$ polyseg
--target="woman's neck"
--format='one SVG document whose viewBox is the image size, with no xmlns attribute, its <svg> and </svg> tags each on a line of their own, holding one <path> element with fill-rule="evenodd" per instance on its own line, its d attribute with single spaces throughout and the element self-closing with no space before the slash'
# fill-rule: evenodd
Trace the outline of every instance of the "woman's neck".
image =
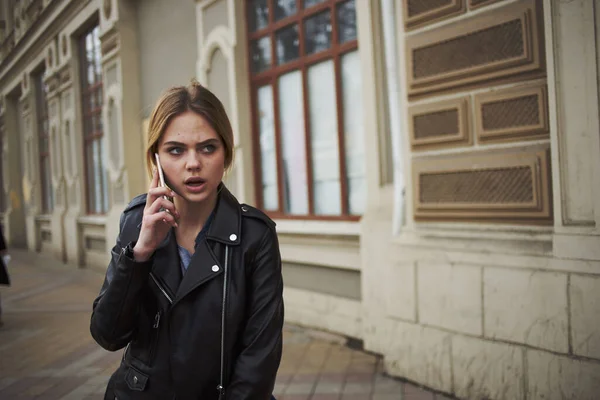
<svg viewBox="0 0 600 400">
<path fill-rule="evenodd" d="M 178 196 L 174 198 L 175 207 L 179 213 L 178 228 L 179 231 L 188 233 L 192 232 L 199 233 L 216 205 L 218 197 L 218 193 L 214 192 L 211 196 L 201 203 L 194 203 L 186 201 Z"/>
</svg>

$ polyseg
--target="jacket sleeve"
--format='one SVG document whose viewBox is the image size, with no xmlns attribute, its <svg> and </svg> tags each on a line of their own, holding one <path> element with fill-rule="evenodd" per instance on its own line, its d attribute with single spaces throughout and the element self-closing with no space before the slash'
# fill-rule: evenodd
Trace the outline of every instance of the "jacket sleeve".
<svg viewBox="0 0 600 400">
<path fill-rule="evenodd" d="M 136 327 L 139 299 L 142 290 L 148 279 L 151 264 L 150 260 L 142 263 L 136 262 L 123 254 L 122 248 L 128 243 L 123 244 L 121 236 L 124 228 L 125 214 L 120 218 L 120 232 L 115 245 L 111 251 L 111 260 L 108 266 L 104 282 L 98 297 L 94 300 L 90 326 L 91 334 L 98 344 L 109 351 L 115 351 L 124 347 L 131 341 Z"/>
<path fill-rule="evenodd" d="M 282 333 L 284 318 L 283 291 L 283 282 L 281 268 L 281 260 L 277 236 L 274 229 L 268 229 L 262 239 L 252 265 L 251 292 L 247 295 L 250 302 L 247 322 L 242 335 L 242 351 L 234 363 L 229 385 L 225 387 L 225 397 L 229 400 L 270 400 L 282 354 Z"/>
</svg>

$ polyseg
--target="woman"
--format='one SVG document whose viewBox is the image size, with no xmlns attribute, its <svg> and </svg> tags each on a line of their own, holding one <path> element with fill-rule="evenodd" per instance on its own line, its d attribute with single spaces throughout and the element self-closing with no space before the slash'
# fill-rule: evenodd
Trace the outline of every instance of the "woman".
<svg viewBox="0 0 600 400">
<path fill-rule="evenodd" d="M 4 237 L 2 226 L 0 226 L 0 260 L 1 258 L 0 265 L 0 285 L 10 286 L 10 275 L 9 277 L 7 266 L 10 259 Z M 1 328 L 4 324 L 2 320 L 2 313 L 1 298 L 0 301 L 0 326 Z"/>
<path fill-rule="evenodd" d="M 283 316 L 281 261 L 274 223 L 263 213 L 247 205 L 241 205 L 222 183 L 224 172 L 231 164 L 233 156 L 233 135 L 231 126 L 222 104 L 209 90 L 194 82 L 189 87 L 173 87 L 161 97 L 150 117 L 146 166 L 153 171 L 149 192 L 133 199 L 121 216 L 119 234 L 100 294 L 94 302 L 91 323 L 91 334 L 103 348 L 113 351 L 126 347 L 121 364 L 109 380 L 105 399 L 242 399 L 270 399 L 281 357 Z M 159 173 L 154 162 L 156 152 L 159 156 L 168 188 L 159 186 Z"/>
</svg>

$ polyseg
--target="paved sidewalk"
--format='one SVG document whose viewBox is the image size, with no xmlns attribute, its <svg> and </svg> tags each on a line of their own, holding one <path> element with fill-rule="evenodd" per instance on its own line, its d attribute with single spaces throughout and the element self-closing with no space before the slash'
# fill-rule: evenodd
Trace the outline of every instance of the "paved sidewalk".
<svg viewBox="0 0 600 400">
<path fill-rule="evenodd" d="M 89 321 L 92 303 L 102 283 L 103 275 L 97 271 L 76 268 L 34 253 L 13 250 L 10 271 L 13 284 L 10 288 L 0 287 L 5 326 L 0 329 L 0 399 L 81 400 L 102 399 L 107 379 L 119 364 L 122 351 L 112 353 L 102 350 L 89 335 Z M 443 400 L 447 398 L 381 375 L 382 365 L 379 357 L 347 347 L 343 338 L 286 324 L 284 335 L 284 354 L 277 381 L 275 395 L 280 400 Z"/>
</svg>

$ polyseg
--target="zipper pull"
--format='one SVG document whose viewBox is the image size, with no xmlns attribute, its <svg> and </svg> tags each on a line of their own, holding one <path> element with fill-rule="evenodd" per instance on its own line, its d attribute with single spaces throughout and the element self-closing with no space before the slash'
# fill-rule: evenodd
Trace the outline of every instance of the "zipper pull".
<svg viewBox="0 0 600 400">
<path fill-rule="evenodd" d="M 161 315 L 160 311 L 158 311 L 155 316 L 155 318 L 153 328 L 156 329 L 159 327 L 160 319 Z"/>
</svg>

